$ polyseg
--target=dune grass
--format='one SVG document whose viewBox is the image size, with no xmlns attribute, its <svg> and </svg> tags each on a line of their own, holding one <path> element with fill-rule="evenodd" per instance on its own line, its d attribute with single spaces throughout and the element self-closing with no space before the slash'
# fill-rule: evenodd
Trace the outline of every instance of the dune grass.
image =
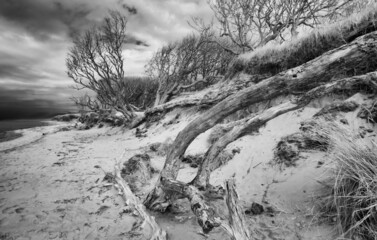
<svg viewBox="0 0 377 240">
<path fill-rule="evenodd" d="M 274 75 L 282 71 L 298 66 L 315 58 L 330 50 L 334 49 L 352 41 L 356 38 L 367 33 L 372 32 L 377 30 L 377 3 L 372 3 L 366 9 L 343 20 L 326 26 L 318 27 L 306 35 L 294 40 L 285 42 L 281 44 L 269 44 L 263 47 L 259 48 L 252 52 L 246 53 L 241 55 L 232 62 L 227 73 L 228 78 L 233 77 L 235 73 L 244 72 L 253 75 L 258 75 L 267 74 Z"/>
<path fill-rule="evenodd" d="M 334 165 L 334 168 L 330 178 L 327 183 L 331 186 L 325 196 L 320 202 L 320 206 L 319 210 L 321 216 L 337 222 L 341 231 L 341 235 L 339 239 L 377 239 L 377 145 L 373 141 L 364 139 L 354 133 L 344 125 L 333 122 L 323 122 L 317 125 L 317 130 L 320 134 L 328 137 L 331 147 L 330 159 Z"/>
</svg>

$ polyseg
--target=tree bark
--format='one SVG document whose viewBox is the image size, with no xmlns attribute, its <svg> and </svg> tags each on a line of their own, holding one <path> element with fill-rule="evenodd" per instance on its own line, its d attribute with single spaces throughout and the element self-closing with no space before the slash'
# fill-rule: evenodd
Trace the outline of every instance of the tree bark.
<svg viewBox="0 0 377 240">
<path fill-rule="evenodd" d="M 225 182 L 226 194 L 226 203 L 229 213 L 228 217 L 229 221 L 229 225 L 225 223 L 222 224 L 222 227 L 228 232 L 231 237 L 232 235 L 232 240 L 251 240 L 253 239 L 249 230 L 245 217 L 243 209 L 240 206 L 238 202 L 238 194 L 237 194 L 234 180 L 228 180 Z"/>
<path fill-rule="evenodd" d="M 300 106 L 296 104 L 288 102 L 271 108 L 256 116 L 249 119 L 246 119 L 241 122 L 230 131 L 216 141 L 209 149 L 205 154 L 204 161 L 200 164 L 198 172 L 192 183 L 195 186 L 199 189 L 206 189 L 209 184 L 210 174 L 214 169 L 218 165 L 214 165 L 214 162 L 220 153 L 225 149 L 227 145 L 248 133 L 257 130 L 266 123 L 270 120 L 276 117 L 285 113 L 299 108 Z"/>
<path fill-rule="evenodd" d="M 159 226 L 156 222 L 153 216 L 150 216 L 147 212 L 144 205 L 142 203 L 132 192 L 128 185 L 121 176 L 119 163 L 115 164 L 114 174 L 116 184 L 116 188 L 121 192 L 123 197 L 128 205 L 130 205 L 135 208 L 140 215 L 143 219 L 143 222 L 142 227 L 146 224 L 148 224 L 150 228 L 151 232 L 150 237 L 147 239 L 154 240 L 167 240 L 167 233 L 162 229 Z"/>
<path fill-rule="evenodd" d="M 238 203 L 238 195 L 235 188 L 235 184 L 233 180 L 229 180 L 225 182 L 226 190 L 226 203 L 229 214 L 227 218 L 229 221 L 220 218 L 213 207 L 207 204 L 201 192 L 196 188 L 179 181 L 170 179 L 162 178 L 161 180 L 164 191 L 174 193 L 175 198 L 187 198 L 190 202 L 191 208 L 197 218 L 197 220 L 204 233 L 208 233 L 215 227 L 221 226 L 232 238 L 234 240 L 252 240 L 244 215 L 243 210 Z"/>
<path fill-rule="evenodd" d="M 248 132 L 256 130 L 268 121 L 284 113 L 303 107 L 308 104 L 313 100 L 331 93 L 344 92 L 351 94 L 362 91 L 371 92 L 377 92 L 377 72 L 372 72 L 367 74 L 338 80 L 319 86 L 309 91 L 296 100 L 278 105 L 267 110 L 259 115 L 252 118 L 239 121 L 235 128 L 218 140 L 215 144 L 207 153 L 207 155 L 214 156 L 220 152 L 222 147 L 226 147 L 227 144 L 233 141 L 237 138 Z M 206 233 L 213 228 L 219 226 L 223 228 L 235 239 L 251 239 L 247 229 L 241 208 L 237 204 L 237 196 L 233 183 L 228 181 L 226 184 L 227 195 L 226 200 L 229 213 L 228 219 L 230 219 L 229 224 L 219 218 L 213 208 L 206 203 L 202 194 L 199 189 L 195 186 L 187 184 L 171 179 L 165 178 L 161 178 L 161 191 L 171 198 L 167 200 L 174 200 L 180 198 L 189 198 L 192 210 L 197 217 L 199 224 Z M 198 184 L 203 187 L 208 182 L 210 171 L 203 171 L 204 167 L 199 170 L 198 175 L 203 174 L 200 178 L 196 177 L 195 179 L 203 179 L 204 184 Z M 210 157 L 204 160 L 208 163 L 210 162 Z M 163 201 L 158 204 L 168 204 Z M 202 166 L 206 166 L 205 162 Z"/>
<path fill-rule="evenodd" d="M 169 111 L 171 109 L 179 107 L 184 107 L 199 106 L 207 108 L 216 104 L 231 95 L 236 93 L 241 90 L 262 80 L 267 78 L 269 76 L 263 75 L 254 75 L 249 77 L 251 78 L 241 80 L 241 79 L 234 81 L 234 78 L 231 83 L 225 81 L 220 81 L 219 85 L 215 85 L 204 97 L 200 94 L 196 96 L 188 98 L 178 100 L 173 100 L 164 104 L 156 105 L 152 108 L 145 111 L 145 116 L 150 116 L 156 113 L 161 112 Z"/>
<path fill-rule="evenodd" d="M 210 174 L 218 165 L 214 163 L 219 154 L 227 147 L 227 145 L 246 134 L 257 130 L 267 122 L 283 114 L 303 107 L 310 103 L 314 99 L 322 97 L 330 93 L 342 92 L 345 93 L 352 94 L 363 90 L 377 92 L 377 72 L 372 72 L 367 74 L 343 79 L 320 86 L 311 90 L 306 93 L 293 103 L 289 102 L 278 105 L 269 109 L 254 117 L 238 121 L 237 125 L 230 131 L 216 141 L 208 150 L 205 155 L 204 160 L 200 165 L 197 175 L 191 183 L 199 189 L 205 189 L 209 186 Z"/>
<path fill-rule="evenodd" d="M 356 75 L 366 73 L 377 68 L 377 33 L 375 32 L 363 36 L 348 44 L 328 52 L 317 58 L 300 66 L 286 71 L 269 78 L 228 97 L 200 116 L 189 124 L 179 133 L 167 155 L 164 167 L 160 174 L 160 178 L 172 179 L 176 179 L 179 169 L 182 157 L 187 148 L 198 135 L 212 127 L 226 117 L 238 110 L 259 102 L 270 100 L 281 95 L 288 94 L 293 91 L 298 91 L 305 92 L 329 81 L 334 78 L 346 75 Z M 161 191 L 161 181 L 158 181 L 155 187 L 147 197 L 145 202 L 146 206 L 152 209 L 156 202 L 166 202 L 166 194 Z M 352 69 L 352 71 L 345 71 L 345 69 Z"/>
</svg>

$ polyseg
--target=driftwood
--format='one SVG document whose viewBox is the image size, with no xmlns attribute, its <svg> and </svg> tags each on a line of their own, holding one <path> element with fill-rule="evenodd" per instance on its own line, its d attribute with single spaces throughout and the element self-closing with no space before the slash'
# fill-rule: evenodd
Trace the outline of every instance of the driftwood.
<svg viewBox="0 0 377 240">
<path fill-rule="evenodd" d="M 214 162 L 218 155 L 224 150 L 227 145 L 246 134 L 251 132 L 257 130 L 267 122 L 272 119 L 280 115 L 285 113 L 299 108 L 299 105 L 288 102 L 271 108 L 256 116 L 249 119 L 246 119 L 241 122 L 230 131 L 216 141 L 209 149 L 206 153 L 203 162 L 199 165 L 199 169 L 197 174 L 192 183 L 194 185 L 200 189 L 205 189 L 209 184 L 210 173 L 215 169 L 209 165 Z"/>
<path fill-rule="evenodd" d="M 190 202 L 192 210 L 197 217 L 199 223 L 202 227 L 204 232 L 209 232 L 212 228 L 220 226 L 229 233 L 233 240 L 241 240 L 252 239 L 247 227 L 242 210 L 238 204 L 238 198 L 233 181 L 226 181 L 226 203 L 229 211 L 228 222 L 220 218 L 211 206 L 207 204 L 201 192 L 197 187 L 180 182 L 172 179 L 162 178 L 161 181 L 162 190 L 170 196 L 174 196 L 174 198 L 188 198 Z M 351 94 L 364 90 L 377 90 L 377 72 L 372 72 L 367 74 L 339 80 L 318 87 L 308 92 L 295 101 L 284 103 L 269 109 L 261 114 L 246 121 L 244 125 L 238 126 L 233 129 L 229 133 L 219 140 L 220 144 L 216 143 L 217 147 L 226 145 L 225 142 L 229 143 L 236 136 L 242 136 L 245 132 L 256 130 L 268 121 L 284 113 L 303 107 L 315 99 L 340 90 L 345 91 Z M 165 201 L 159 204 L 166 204 Z M 217 149 L 215 146 L 213 149 Z"/>
<path fill-rule="evenodd" d="M 215 104 L 219 102 L 234 93 L 235 93 L 234 89 L 239 90 L 248 86 L 248 84 L 235 84 L 233 78 L 232 80 L 233 87 L 231 84 L 230 88 L 226 89 L 223 88 L 219 89 L 218 94 L 205 99 L 196 98 L 192 99 L 167 102 L 167 103 L 159 105 L 155 105 L 155 107 L 147 110 L 146 112 L 146 116 L 159 112 L 166 111 L 172 109 L 176 107 L 187 107 L 201 105 L 210 106 Z M 356 38 L 361 36 L 365 34 L 376 30 L 376 26 L 374 22 L 370 21 L 365 21 L 356 27 L 351 31 L 350 30 L 346 31 L 342 31 L 342 36 L 345 42 L 345 43 L 349 43 L 356 39 Z M 256 83 L 267 78 L 266 76 L 258 75 L 249 81 Z M 219 83 L 229 81 L 229 77 L 224 77 Z"/>
<path fill-rule="evenodd" d="M 225 182 L 226 194 L 226 203 L 229 213 L 228 217 L 230 221 L 227 223 L 223 221 L 221 227 L 227 231 L 232 238 L 232 240 L 251 240 L 253 239 L 249 230 L 245 217 L 243 210 L 238 203 L 238 196 L 235 185 L 234 180 L 228 180 Z"/>
<path fill-rule="evenodd" d="M 223 80 L 217 84 L 212 86 L 208 92 L 203 97 L 201 94 L 195 93 L 189 98 L 179 99 L 175 99 L 163 104 L 155 106 L 145 111 L 145 116 L 149 116 L 161 112 L 165 112 L 175 108 L 182 107 L 187 107 L 198 106 L 202 108 L 207 108 L 216 104 L 231 95 L 255 83 L 267 78 L 267 75 L 254 75 L 244 79 L 232 79 L 231 83 L 223 81 Z"/>
<path fill-rule="evenodd" d="M 268 109 L 257 116 L 237 121 L 237 125 L 230 131 L 217 140 L 207 151 L 205 155 L 204 160 L 199 166 L 198 172 L 192 183 L 195 186 L 200 189 L 205 189 L 209 184 L 210 173 L 216 169 L 212 166 L 218 166 L 218 164 L 213 165 L 213 163 L 221 152 L 227 147 L 227 145 L 246 134 L 256 131 L 267 122 L 283 114 L 303 107 L 310 103 L 314 99 L 322 97 L 328 94 L 341 92 L 351 94 L 361 91 L 368 91 L 377 92 L 377 72 L 372 72 L 367 74 L 338 80 L 318 87 L 309 91 L 292 103 L 290 102 L 284 103 Z"/>
<path fill-rule="evenodd" d="M 238 110 L 259 102 L 270 100 L 281 95 L 288 94 L 292 91 L 307 91 L 328 82 L 333 78 L 339 75 L 344 75 L 344 69 L 353 69 L 352 75 L 366 73 L 377 68 L 377 50 L 377 33 L 373 32 L 357 39 L 353 42 L 331 51 L 305 64 L 277 75 L 245 89 L 225 99 L 187 125 L 178 135 L 173 144 L 167 156 L 164 168 L 161 173 L 161 177 L 176 179 L 180 164 L 179 162 L 187 148 L 198 135 L 212 127 L 224 118 Z"/>
<path fill-rule="evenodd" d="M 231 236 L 233 240 L 252 240 L 251 235 L 248 229 L 243 210 L 238 203 L 238 195 L 235 188 L 234 180 L 229 180 L 225 182 L 226 190 L 226 204 L 229 212 L 228 221 L 220 218 L 213 209 L 212 207 L 207 204 L 201 192 L 195 187 L 176 180 L 165 179 L 161 179 L 164 191 L 174 193 L 175 198 L 187 198 L 190 202 L 192 210 L 197 217 L 198 223 L 202 228 L 204 233 L 207 233 L 215 227 L 221 226 Z"/>
<path fill-rule="evenodd" d="M 225 99 L 216 105 L 193 121 L 183 130 L 179 133 L 167 155 L 164 168 L 160 174 L 160 178 L 155 187 L 148 195 L 144 202 L 147 207 L 156 210 L 163 210 L 169 204 L 170 194 L 164 191 L 164 182 L 176 179 L 181 162 L 181 158 L 189 145 L 199 134 L 207 130 L 229 115 L 238 110 L 253 104 L 272 99 L 276 97 L 294 92 L 305 92 L 329 82 L 339 77 L 347 77 L 347 74 L 352 75 L 357 75 L 369 72 L 377 68 L 377 33 L 373 32 L 356 39 L 351 43 L 330 51 L 315 59 L 307 63 L 274 76 L 262 81 L 239 92 Z M 344 69 L 352 69 L 352 72 L 345 72 Z M 208 214 L 212 209 L 205 210 Z"/>
<path fill-rule="evenodd" d="M 165 231 L 159 227 L 155 220 L 153 216 L 150 216 L 147 212 L 145 207 L 138 197 L 135 196 L 128 185 L 125 181 L 121 176 L 120 163 L 116 163 L 114 171 L 114 180 L 116 183 L 116 188 L 121 192 L 123 197 L 127 204 L 135 208 L 143 220 L 144 221 L 142 225 L 143 227 L 146 223 L 150 227 L 151 233 L 150 240 L 167 240 L 167 235 Z"/>
</svg>

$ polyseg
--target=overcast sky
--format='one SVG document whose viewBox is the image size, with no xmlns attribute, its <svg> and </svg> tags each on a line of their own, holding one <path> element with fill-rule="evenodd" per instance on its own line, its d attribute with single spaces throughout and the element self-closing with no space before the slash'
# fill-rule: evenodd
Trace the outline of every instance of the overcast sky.
<svg viewBox="0 0 377 240">
<path fill-rule="evenodd" d="M 128 31 L 131 41 L 125 52 L 125 69 L 126 75 L 143 75 L 144 65 L 154 52 L 165 43 L 179 39 L 192 30 L 186 22 L 193 16 L 198 16 L 210 20 L 212 13 L 205 0 L 0 0 L 0 120 L 7 116 L 27 117 L 56 109 L 61 113 L 74 107 L 69 99 L 76 92 L 69 87 L 74 83 L 66 76 L 65 58 L 72 41 L 72 36 L 84 31 L 93 25 L 101 21 L 109 9 L 120 11 L 129 16 Z M 25 116 L 19 115 L 20 111 L 27 114 Z"/>
</svg>

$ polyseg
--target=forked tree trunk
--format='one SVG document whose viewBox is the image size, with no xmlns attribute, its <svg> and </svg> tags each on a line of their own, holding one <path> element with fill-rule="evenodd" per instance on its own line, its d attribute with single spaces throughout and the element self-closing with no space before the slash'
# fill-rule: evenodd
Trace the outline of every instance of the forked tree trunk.
<svg viewBox="0 0 377 240">
<path fill-rule="evenodd" d="M 189 198 L 192 209 L 198 219 L 198 222 L 206 233 L 215 227 L 220 226 L 228 232 L 233 239 L 251 239 L 246 226 L 242 211 L 237 204 L 237 196 L 233 184 L 227 183 L 227 204 L 229 212 L 229 223 L 219 218 L 213 208 L 206 203 L 202 194 L 197 187 L 180 182 L 173 179 L 161 178 L 161 192 L 168 193 L 166 196 L 173 197 L 169 200 L 174 200 L 178 198 Z M 306 105 L 315 99 L 333 93 L 344 92 L 351 94 L 362 91 L 377 93 L 377 72 L 372 72 L 367 74 L 339 80 L 322 85 L 311 90 L 304 94 L 298 99 L 293 102 L 283 103 L 275 107 L 271 108 L 259 115 L 250 119 L 242 126 L 238 125 L 221 139 L 219 139 L 220 144 L 216 147 L 211 149 L 218 149 L 217 147 L 221 146 L 225 147 L 225 142 L 229 143 L 231 139 L 235 140 L 237 136 L 241 136 L 246 132 L 256 130 L 268 121 L 284 113 L 298 109 Z M 198 174 L 204 174 L 201 178 L 205 181 L 209 179 L 209 171 L 199 171 Z"/>
<path fill-rule="evenodd" d="M 250 132 L 258 130 L 262 126 L 271 119 L 275 118 L 280 115 L 285 113 L 299 108 L 299 105 L 288 102 L 283 104 L 273 107 L 254 117 L 250 119 L 246 119 L 238 124 L 230 131 L 217 140 L 208 150 L 205 155 L 204 160 L 199 166 L 198 172 L 196 176 L 192 182 L 193 185 L 199 189 L 206 189 L 209 184 L 210 174 L 218 164 L 214 165 L 215 160 L 219 155 L 226 147 L 227 145 L 246 134 Z"/>
<path fill-rule="evenodd" d="M 154 189 L 149 194 L 144 202 L 147 207 L 156 210 L 165 210 L 170 203 L 170 199 L 175 199 L 171 191 L 165 191 L 166 184 L 176 179 L 181 162 L 181 158 L 192 141 L 201 133 L 207 130 L 229 115 L 238 110 L 253 104 L 272 99 L 281 95 L 288 94 L 292 92 L 306 92 L 325 83 L 330 81 L 336 77 L 362 74 L 377 69 L 377 33 L 373 32 L 357 39 L 353 42 L 328 52 L 317 58 L 309 62 L 295 68 L 286 71 L 245 89 L 229 97 L 222 101 L 190 123 L 186 128 L 179 133 L 172 146 L 167 156 L 164 167 Z M 202 209 L 206 216 L 214 209 Z M 182 192 L 186 189 L 187 185 L 182 185 Z M 212 225 L 216 225 L 216 222 L 208 222 Z M 352 68 L 352 72 L 344 70 Z M 207 222 L 201 224 L 204 228 Z M 205 206 L 204 202 L 201 206 Z"/>
<path fill-rule="evenodd" d="M 287 102 L 271 108 L 254 117 L 240 121 L 238 121 L 236 126 L 216 141 L 208 150 L 205 155 L 204 160 L 199 166 L 199 169 L 196 176 L 192 182 L 193 185 L 199 189 L 205 189 L 209 186 L 210 174 L 219 164 L 214 163 L 219 155 L 228 145 L 244 135 L 258 130 L 262 126 L 269 121 L 283 114 L 303 107 L 310 103 L 314 99 L 322 97 L 330 93 L 339 92 L 345 92 L 351 94 L 361 91 L 366 91 L 371 90 L 377 93 L 377 72 L 372 72 L 367 74 L 343 79 L 320 86 L 306 93 L 293 103 Z"/>
</svg>

